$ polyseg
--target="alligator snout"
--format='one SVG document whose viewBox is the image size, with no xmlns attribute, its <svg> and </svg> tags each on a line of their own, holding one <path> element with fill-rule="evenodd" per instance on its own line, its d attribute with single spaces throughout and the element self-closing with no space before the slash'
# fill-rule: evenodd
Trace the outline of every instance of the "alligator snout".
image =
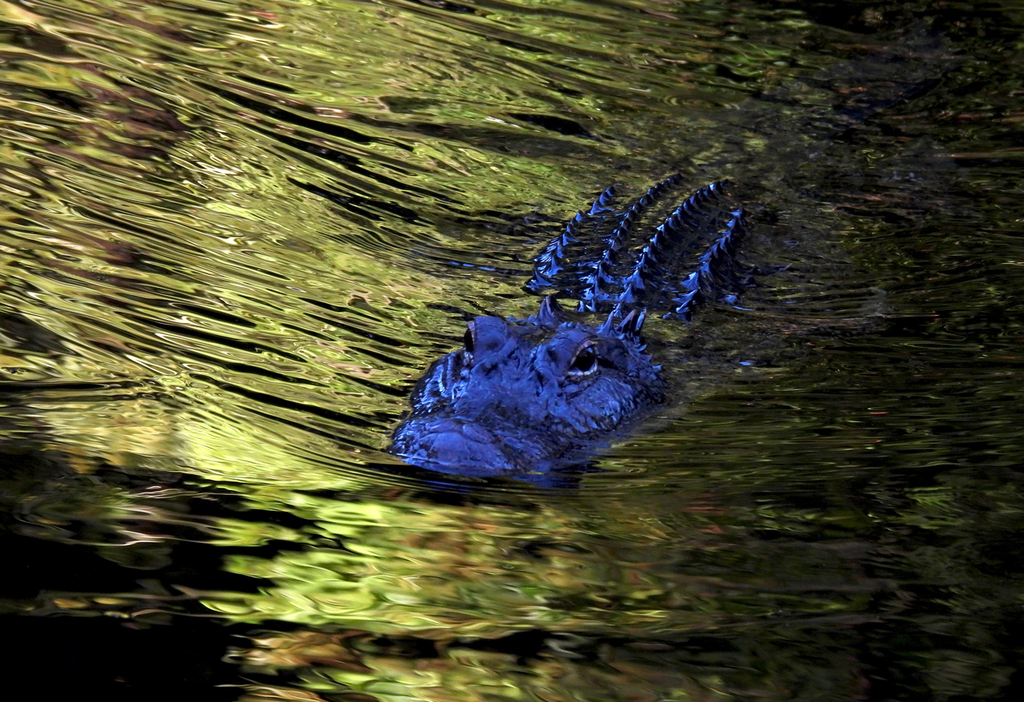
<svg viewBox="0 0 1024 702">
<path fill-rule="evenodd" d="M 500 439 L 478 423 L 448 417 L 412 419 L 402 424 L 394 434 L 391 452 L 409 463 L 419 467 L 443 472 L 467 475 L 492 475 L 498 473 L 511 473 L 528 471 L 527 467 L 519 465 L 505 453 L 505 447 Z"/>
</svg>

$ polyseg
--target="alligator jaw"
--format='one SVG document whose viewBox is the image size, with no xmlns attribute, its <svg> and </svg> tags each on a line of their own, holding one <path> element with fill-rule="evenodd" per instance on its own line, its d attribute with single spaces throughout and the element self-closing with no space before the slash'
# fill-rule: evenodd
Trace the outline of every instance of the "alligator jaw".
<svg viewBox="0 0 1024 702">
<path fill-rule="evenodd" d="M 518 465 L 506 453 L 506 448 L 496 436 L 477 424 L 449 417 L 435 418 L 428 417 L 409 420 L 401 425 L 394 435 L 391 452 L 411 465 L 440 472 L 474 476 L 484 476 L 525 472 L 529 469 Z"/>
</svg>

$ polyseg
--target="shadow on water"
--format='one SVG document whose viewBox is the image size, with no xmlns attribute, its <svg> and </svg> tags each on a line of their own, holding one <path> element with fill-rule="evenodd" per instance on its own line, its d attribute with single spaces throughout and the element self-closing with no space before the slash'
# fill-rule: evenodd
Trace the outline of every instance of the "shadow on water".
<svg viewBox="0 0 1024 702">
<path fill-rule="evenodd" d="M 1014 699 L 1021 690 L 1021 331 L 1020 10 L 1011 4 L 753 3 L 264 2 L 0 1 L 0 538 L 7 576 L 0 598 L 12 671 L 41 687 L 56 676 L 111 699 L 571 699 Z M 676 170 L 695 185 L 727 176 L 752 215 L 743 257 L 769 270 L 735 307 L 710 305 L 689 325 L 654 319 L 645 330 L 669 373 L 675 401 L 585 470 L 540 481 L 476 480 L 412 471 L 384 452 L 416 377 L 460 341 L 467 315 L 530 315 L 538 299 L 523 291 L 533 256 L 565 219 L 613 181 L 634 192 Z"/>
</svg>

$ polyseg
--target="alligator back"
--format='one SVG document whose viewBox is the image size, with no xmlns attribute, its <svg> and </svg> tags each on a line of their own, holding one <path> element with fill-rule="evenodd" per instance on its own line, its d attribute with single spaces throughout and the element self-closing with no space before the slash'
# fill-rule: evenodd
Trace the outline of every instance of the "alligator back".
<svg viewBox="0 0 1024 702">
<path fill-rule="evenodd" d="M 737 289 L 739 281 L 732 254 L 735 243 L 744 228 L 743 210 L 726 207 L 725 181 L 709 183 L 679 203 L 677 196 L 682 177 L 676 173 L 648 189 L 646 193 L 622 209 L 616 209 L 616 187 L 607 188 L 592 204 L 587 212 L 579 211 L 534 260 L 534 274 L 527 286 L 533 292 L 552 288 L 576 300 L 579 311 L 620 313 L 624 310 L 652 308 L 689 321 L 698 304 Z"/>
<path fill-rule="evenodd" d="M 728 207 L 724 182 L 709 183 L 681 201 L 669 197 L 678 192 L 682 177 L 673 174 L 628 205 L 617 208 L 615 187 L 603 191 L 586 212 L 580 211 L 536 257 L 534 273 L 526 288 L 534 291 L 556 290 L 544 298 L 537 313 L 521 320 L 479 316 L 468 324 L 463 346 L 435 362 L 413 390 L 410 416 L 396 429 L 390 451 L 414 466 L 451 473 L 480 476 L 537 474 L 583 463 L 624 433 L 650 409 L 664 402 L 664 384 L 659 367 L 646 352 L 640 333 L 648 309 L 688 321 L 699 304 L 736 295 L 741 282 L 733 251 L 745 227 L 742 209 Z M 576 301 L 576 313 L 565 313 L 556 301 L 556 294 Z M 593 312 L 607 316 L 596 324 L 587 323 Z"/>
</svg>

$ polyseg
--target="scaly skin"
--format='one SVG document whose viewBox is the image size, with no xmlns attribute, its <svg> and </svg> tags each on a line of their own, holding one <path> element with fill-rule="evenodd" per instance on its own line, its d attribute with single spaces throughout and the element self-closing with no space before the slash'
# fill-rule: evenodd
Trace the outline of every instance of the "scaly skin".
<svg viewBox="0 0 1024 702">
<path fill-rule="evenodd" d="M 578 312 L 608 313 L 600 326 L 569 320 L 549 294 L 536 314 L 524 320 L 479 316 L 467 326 L 464 348 L 451 352 L 433 364 L 411 395 L 412 413 L 394 432 L 391 452 L 415 466 L 449 473 L 484 476 L 544 473 L 586 461 L 664 400 L 664 383 L 658 367 L 645 352 L 640 332 L 648 307 L 668 312 L 665 316 L 689 320 L 697 305 L 719 297 L 736 284 L 732 248 L 743 227 L 743 212 L 722 206 L 723 183 L 704 186 L 665 217 L 626 262 L 622 255 L 657 201 L 679 184 L 680 176 L 671 176 L 622 211 L 613 210 L 614 188 L 603 193 L 586 213 L 578 213 L 562 232 L 535 258 L 535 273 L 528 289 L 557 288 L 577 300 Z"/>
<path fill-rule="evenodd" d="M 468 325 L 465 348 L 453 351 L 434 363 L 412 393 L 413 414 L 396 430 L 391 451 L 414 465 L 446 472 L 480 475 L 544 472 L 588 456 L 644 410 L 663 401 L 663 383 L 658 370 L 632 333 L 568 322 L 548 326 L 540 323 L 539 315 L 523 321 L 509 321 L 481 315 Z M 549 297 L 544 307 L 553 308 Z"/>
</svg>

